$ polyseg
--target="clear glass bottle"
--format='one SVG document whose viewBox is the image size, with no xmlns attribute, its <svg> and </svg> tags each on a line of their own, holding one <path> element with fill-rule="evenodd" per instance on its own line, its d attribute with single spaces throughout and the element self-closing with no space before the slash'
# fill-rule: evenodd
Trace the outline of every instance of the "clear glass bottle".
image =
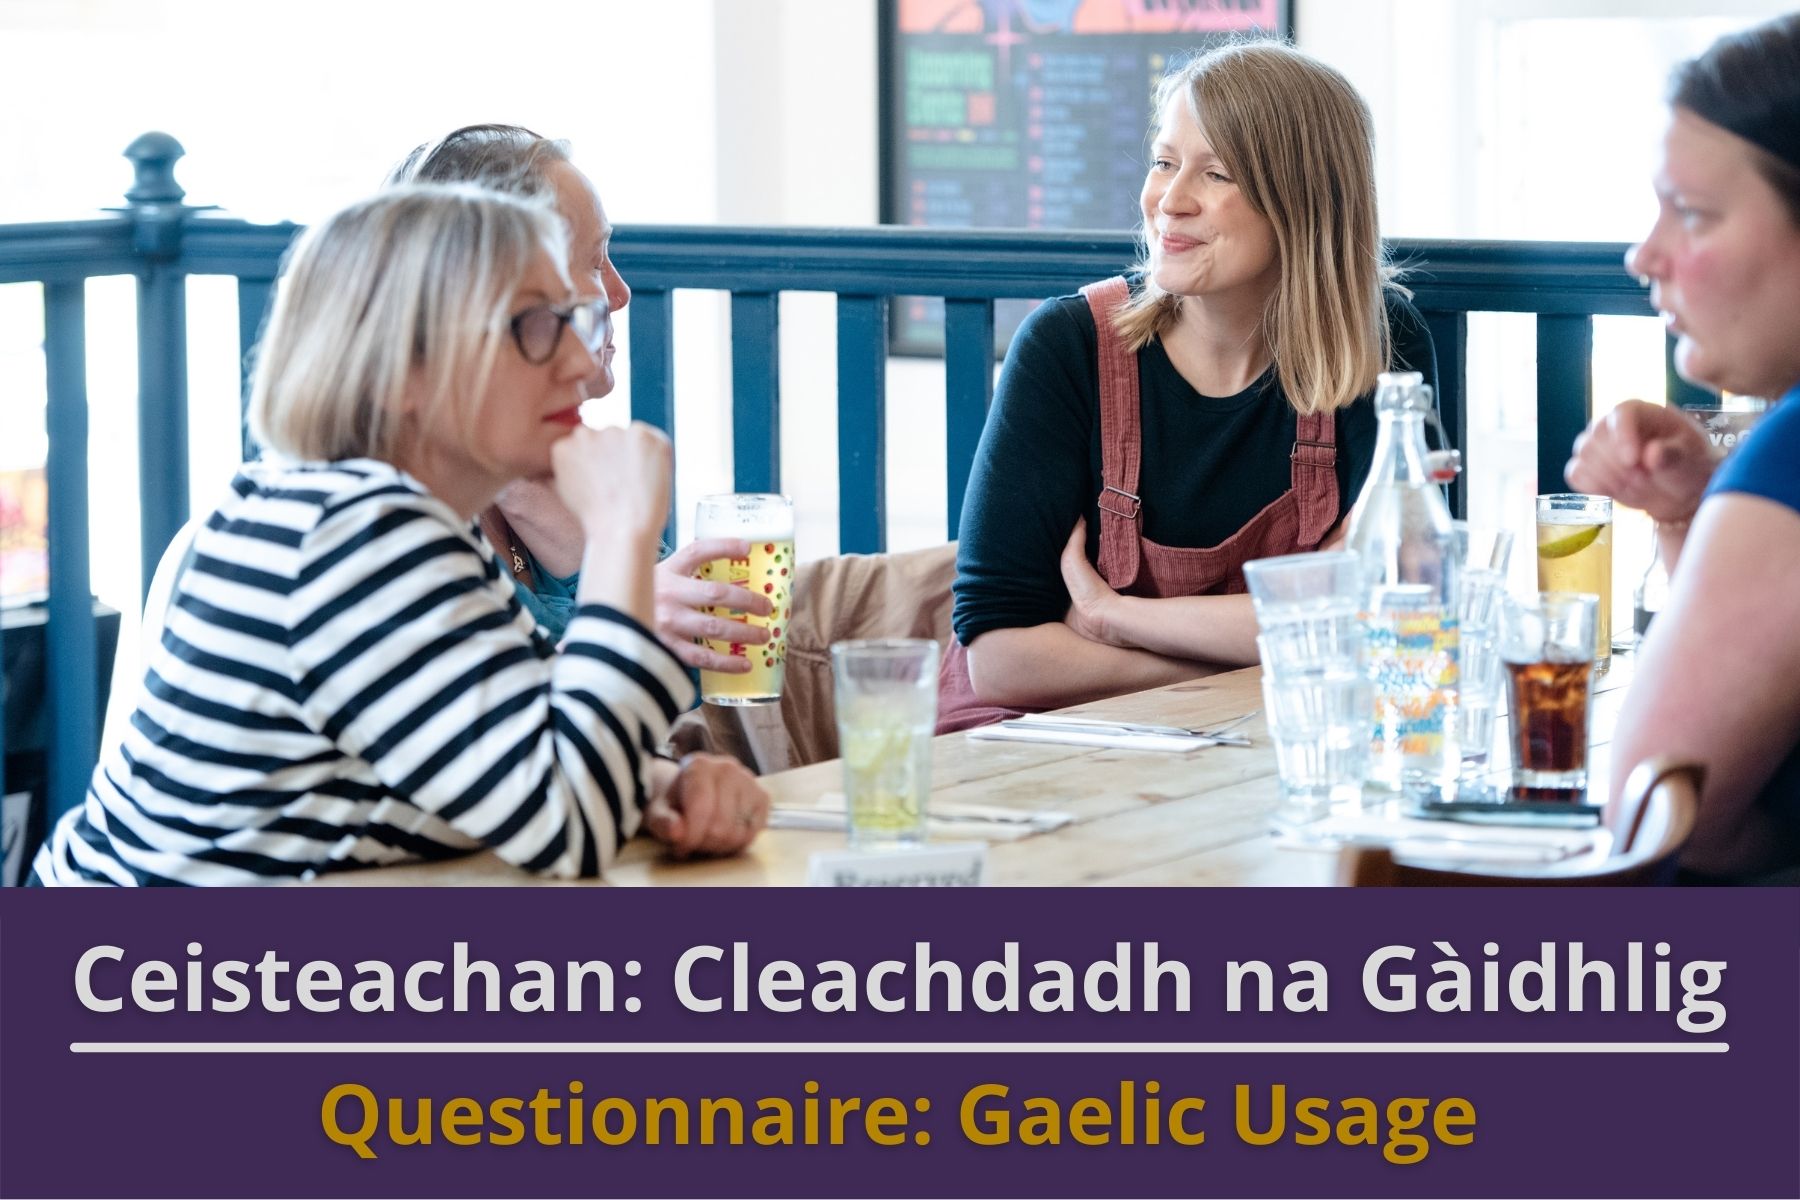
<svg viewBox="0 0 1800 1200">
<path fill-rule="evenodd" d="M 1661 559 L 1659 530 L 1653 528 L 1651 537 L 1652 545 L 1652 557 L 1646 570 L 1634 589 L 1633 606 L 1633 625 L 1635 635 L 1640 645 L 1653 619 L 1667 605 L 1669 590 L 1668 573 Z"/>
<path fill-rule="evenodd" d="M 1417 372 L 1381 374 L 1375 395 L 1379 427 L 1372 471 L 1352 514 L 1348 547 L 1362 557 L 1365 573 L 1365 656 L 1374 691 L 1375 724 L 1370 783 L 1396 791 L 1409 784 L 1452 785 L 1460 768 L 1457 713 L 1459 673 L 1458 562 L 1451 516 L 1434 476 L 1423 428 L 1433 409 L 1432 391 Z"/>
</svg>

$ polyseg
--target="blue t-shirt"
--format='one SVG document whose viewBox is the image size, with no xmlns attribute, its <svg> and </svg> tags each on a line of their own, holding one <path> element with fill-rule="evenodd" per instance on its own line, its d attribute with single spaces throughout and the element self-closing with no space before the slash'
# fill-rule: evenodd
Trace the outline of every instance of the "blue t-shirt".
<svg viewBox="0 0 1800 1200">
<path fill-rule="evenodd" d="M 531 578 L 536 584 L 536 588 L 528 588 L 517 579 L 513 579 L 513 589 L 518 595 L 518 603 L 522 603 L 552 645 L 561 641 L 574 611 L 574 591 L 581 582 L 581 570 L 561 580 L 549 572 L 526 550 L 526 555 L 531 561 Z"/>
<path fill-rule="evenodd" d="M 520 546 L 536 586 L 532 589 L 514 578 L 515 588 L 519 599 L 553 643 L 560 643 L 574 612 L 580 577 L 580 570 L 565 577 L 552 576 L 538 561 L 528 548 Z M 511 575 L 503 553 L 496 552 L 503 574 Z M 666 543 L 659 549 L 659 558 L 666 557 L 671 551 Z"/>
<path fill-rule="evenodd" d="M 559 578 L 549 574 L 528 550 L 524 550 L 536 588 L 529 588 L 514 578 L 516 595 L 553 644 L 560 642 L 573 615 L 580 571 L 565 577 Z M 502 571 L 510 575 L 502 556 Z"/>
<path fill-rule="evenodd" d="M 1800 513 L 1800 386 L 1793 388 L 1763 418 L 1716 471 L 1706 494 L 1740 493 L 1760 496 Z M 1800 745 L 1794 746 L 1761 793 L 1760 803 L 1768 808 L 1790 842 L 1790 860 L 1800 862 L 1800 818 Z"/>
</svg>

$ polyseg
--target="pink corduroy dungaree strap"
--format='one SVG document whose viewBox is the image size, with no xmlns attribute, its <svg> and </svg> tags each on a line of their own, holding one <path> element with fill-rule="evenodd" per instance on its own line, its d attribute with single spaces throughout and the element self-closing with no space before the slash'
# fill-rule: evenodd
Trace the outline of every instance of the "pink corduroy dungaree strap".
<svg viewBox="0 0 1800 1200">
<path fill-rule="evenodd" d="M 1147 597 L 1244 593 L 1243 567 L 1250 560 L 1316 549 L 1339 518 L 1335 413 L 1321 413 L 1297 418 L 1297 438 L 1290 455 L 1290 487 L 1222 543 L 1210 548 L 1167 547 L 1143 537 L 1139 481 L 1142 453 L 1137 353 L 1126 348 L 1113 325 L 1114 314 L 1129 300 L 1127 280 L 1116 277 L 1081 289 L 1094 316 L 1098 340 L 1103 487 L 1098 499 L 1100 514 L 1098 572 L 1116 592 Z M 938 733 L 973 728 L 1018 715 L 1023 711 L 982 704 L 970 685 L 966 649 L 953 640 L 940 669 Z"/>
</svg>

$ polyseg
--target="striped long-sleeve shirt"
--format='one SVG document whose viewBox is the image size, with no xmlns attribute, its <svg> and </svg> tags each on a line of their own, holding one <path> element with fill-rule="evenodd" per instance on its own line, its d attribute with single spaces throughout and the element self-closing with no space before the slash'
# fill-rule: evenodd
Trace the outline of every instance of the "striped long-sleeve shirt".
<svg viewBox="0 0 1800 1200">
<path fill-rule="evenodd" d="M 151 650 L 126 736 L 98 764 L 84 807 L 65 815 L 35 859 L 43 883 L 250 884 L 300 879 L 335 870 L 461 855 L 486 845 L 528 871 L 567 877 L 597 875 L 641 822 L 647 765 L 675 715 L 693 700 L 688 674 L 650 631 L 620 612 L 595 604 L 579 607 L 559 652 L 541 637 L 481 535 L 404 473 L 381 461 L 359 460 L 329 464 L 248 466 L 233 482 L 231 497 L 198 528 L 191 560 L 177 581 L 159 645 Z"/>
</svg>

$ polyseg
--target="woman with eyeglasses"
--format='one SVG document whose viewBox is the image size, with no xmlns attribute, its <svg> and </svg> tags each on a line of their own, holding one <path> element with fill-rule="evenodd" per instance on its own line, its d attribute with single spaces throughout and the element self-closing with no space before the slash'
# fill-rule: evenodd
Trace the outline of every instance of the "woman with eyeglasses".
<svg viewBox="0 0 1800 1200">
<path fill-rule="evenodd" d="M 570 283 L 565 226 L 547 206 L 468 187 L 404 187 L 364 200 L 308 230 L 295 245 L 259 353 L 251 404 L 252 429 L 270 456 L 241 470 L 222 504 L 198 524 L 122 741 L 106 749 L 83 806 L 62 818 L 33 865 L 43 884 L 253 884 L 298 880 L 347 869 L 458 856 L 486 847 L 526 870 L 565 878 L 599 874 L 625 839 L 644 828 L 686 852 L 740 849 L 766 820 L 767 798 L 749 777 L 697 790 L 652 752 L 693 693 L 686 671 L 650 630 L 653 563 L 669 500 L 668 442 L 649 427 L 583 428 L 577 412 L 611 334 L 606 298 L 586 298 Z M 562 646 L 547 641 L 519 602 L 474 519 L 504 487 L 521 478 L 548 480 L 580 525 L 585 568 Z"/>
</svg>

